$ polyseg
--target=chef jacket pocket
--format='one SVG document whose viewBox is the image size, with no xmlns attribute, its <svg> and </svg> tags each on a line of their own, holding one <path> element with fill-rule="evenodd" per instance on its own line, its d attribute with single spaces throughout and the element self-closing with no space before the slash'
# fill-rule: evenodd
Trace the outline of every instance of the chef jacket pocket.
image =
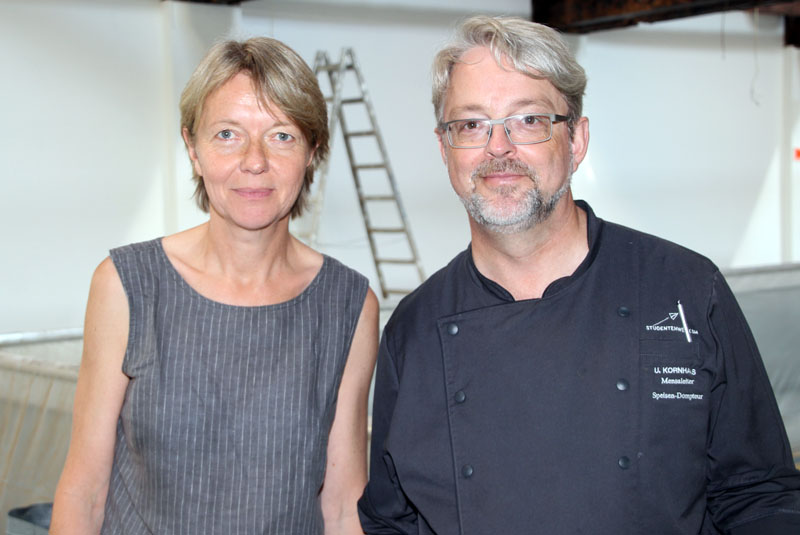
<svg viewBox="0 0 800 535">
<path fill-rule="evenodd" d="M 640 340 L 640 352 L 643 357 L 651 357 L 657 360 L 662 359 L 669 360 L 673 360 L 677 362 L 684 362 L 688 360 L 698 360 L 699 351 L 699 347 L 698 343 L 689 343 L 683 337 L 679 340 L 670 340 L 648 339 Z"/>
<path fill-rule="evenodd" d="M 710 404 L 709 395 L 710 374 L 700 356 L 697 342 L 691 343 L 682 338 L 673 340 L 640 340 L 640 407 L 641 411 L 638 465 L 641 471 L 640 481 L 650 481 L 646 499 L 661 510 L 665 507 L 669 508 L 669 518 L 675 518 L 694 506 L 692 502 L 706 483 L 705 453 Z"/>
<path fill-rule="evenodd" d="M 707 383 L 707 375 L 703 370 L 698 351 L 698 344 L 674 340 L 640 340 L 640 360 L 644 390 L 649 392 L 651 399 L 655 401 L 668 400 L 697 401 L 702 400 L 706 397 L 703 392 Z"/>
</svg>

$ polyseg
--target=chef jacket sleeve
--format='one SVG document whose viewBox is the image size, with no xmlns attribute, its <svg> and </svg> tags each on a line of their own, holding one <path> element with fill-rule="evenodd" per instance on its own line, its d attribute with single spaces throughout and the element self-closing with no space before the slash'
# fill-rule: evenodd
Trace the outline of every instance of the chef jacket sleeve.
<svg viewBox="0 0 800 535">
<path fill-rule="evenodd" d="M 401 489 L 392 459 L 385 447 L 398 394 L 399 387 L 398 372 L 389 348 L 388 335 L 385 331 L 380 344 L 376 373 L 373 403 L 370 472 L 369 482 L 358 504 L 359 517 L 365 533 L 379 535 L 416 533 L 417 516 Z"/>
<path fill-rule="evenodd" d="M 730 289 L 721 274 L 716 273 L 708 309 L 709 322 L 716 348 L 716 374 L 711 391 L 711 408 L 707 449 L 708 471 L 708 507 L 714 522 L 723 532 L 738 535 L 756 533 L 760 535 L 800 533 L 800 473 L 794 468 L 789 444 L 778 407 L 762 361 L 748 325 Z"/>
</svg>

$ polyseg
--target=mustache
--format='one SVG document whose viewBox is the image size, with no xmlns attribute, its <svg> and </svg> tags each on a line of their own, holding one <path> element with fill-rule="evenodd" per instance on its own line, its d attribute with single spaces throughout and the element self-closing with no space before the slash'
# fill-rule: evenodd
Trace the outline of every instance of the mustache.
<svg viewBox="0 0 800 535">
<path fill-rule="evenodd" d="M 502 159 L 495 159 L 482 162 L 472 171 L 472 179 L 481 178 L 489 174 L 501 172 L 508 172 L 528 176 L 532 181 L 536 182 L 536 172 L 528 165 L 518 160 L 504 158 Z"/>
</svg>

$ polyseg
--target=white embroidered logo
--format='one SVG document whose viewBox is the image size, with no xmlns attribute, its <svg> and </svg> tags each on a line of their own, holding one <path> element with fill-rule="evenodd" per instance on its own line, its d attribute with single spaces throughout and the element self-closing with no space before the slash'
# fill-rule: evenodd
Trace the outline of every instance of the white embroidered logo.
<svg viewBox="0 0 800 535">
<path fill-rule="evenodd" d="M 647 331 L 672 331 L 680 333 L 685 333 L 685 330 L 681 323 L 679 310 L 674 312 L 669 312 L 665 318 L 653 324 L 644 326 Z M 688 328 L 691 335 L 697 335 L 698 331 L 692 328 Z"/>
</svg>

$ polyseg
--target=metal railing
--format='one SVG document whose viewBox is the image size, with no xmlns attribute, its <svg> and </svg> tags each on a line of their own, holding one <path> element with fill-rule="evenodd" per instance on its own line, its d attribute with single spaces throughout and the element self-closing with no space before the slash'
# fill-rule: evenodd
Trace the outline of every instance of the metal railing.
<svg viewBox="0 0 800 535">
<path fill-rule="evenodd" d="M 82 339 L 83 335 L 83 328 L 70 328 L 68 329 L 60 329 L 30 332 L 22 332 L 0 333 L 0 346 L 35 343 Z"/>
</svg>

